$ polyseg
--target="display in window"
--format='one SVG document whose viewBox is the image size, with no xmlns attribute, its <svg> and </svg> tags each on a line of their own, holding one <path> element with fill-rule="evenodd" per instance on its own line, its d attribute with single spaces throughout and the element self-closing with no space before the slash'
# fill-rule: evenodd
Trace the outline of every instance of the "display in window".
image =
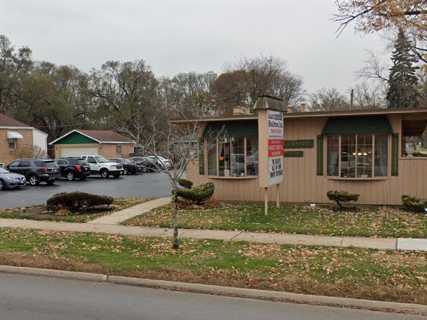
<svg viewBox="0 0 427 320">
<path fill-rule="evenodd" d="M 427 157 L 427 120 L 403 120 L 402 123 L 402 128 L 403 136 L 402 134 L 403 143 L 402 152 L 404 157 Z"/>
</svg>

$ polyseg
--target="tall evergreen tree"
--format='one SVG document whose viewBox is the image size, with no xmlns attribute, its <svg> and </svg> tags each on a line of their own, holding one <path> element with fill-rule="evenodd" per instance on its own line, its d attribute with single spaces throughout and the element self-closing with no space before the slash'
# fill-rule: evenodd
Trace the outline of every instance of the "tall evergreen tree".
<svg viewBox="0 0 427 320">
<path fill-rule="evenodd" d="M 400 29 L 398 33 L 397 38 L 394 44 L 394 49 L 392 54 L 392 58 L 393 65 L 390 70 L 389 81 L 388 79 L 389 88 L 387 94 L 388 108 L 410 108 L 417 107 L 419 97 L 417 88 L 418 80 L 416 73 L 417 68 L 416 64 L 418 60 L 411 50 L 411 43 L 405 34 L 403 30 Z"/>
</svg>

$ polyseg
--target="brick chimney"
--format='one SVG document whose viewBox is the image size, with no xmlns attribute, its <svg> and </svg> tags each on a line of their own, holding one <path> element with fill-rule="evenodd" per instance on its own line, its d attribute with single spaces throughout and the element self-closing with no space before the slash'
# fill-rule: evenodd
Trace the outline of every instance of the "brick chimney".
<svg viewBox="0 0 427 320">
<path fill-rule="evenodd" d="M 293 107 L 293 106 L 289 104 L 287 108 L 287 113 L 291 113 L 294 112 Z"/>
<path fill-rule="evenodd" d="M 306 104 L 305 103 L 301 103 L 300 106 L 300 112 L 305 112 L 306 108 Z"/>
</svg>

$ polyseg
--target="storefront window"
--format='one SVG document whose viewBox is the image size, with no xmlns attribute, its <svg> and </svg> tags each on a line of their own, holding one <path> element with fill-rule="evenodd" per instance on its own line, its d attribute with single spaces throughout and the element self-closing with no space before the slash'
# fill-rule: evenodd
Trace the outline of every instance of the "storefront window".
<svg viewBox="0 0 427 320">
<path fill-rule="evenodd" d="M 427 157 L 427 120 L 403 120 L 402 123 L 402 138 L 403 142 L 402 147 L 402 155 L 406 157 Z"/>
<path fill-rule="evenodd" d="M 231 141 L 231 175 L 237 177 L 241 176 L 245 176 L 245 150 L 244 152 L 245 146 L 244 147 L 245 142 L 245 138 L 232 138 Z"/>
<path fill-rule="evenodd" d="M 258 173 L 258 141 L 257 137 L 233 137 L 225 136 L 217 138 L 216 141 L 212 139 L 208 140 L 208 150 L 207 154 L 208 160 L 208 175 L 226 177 L 233 177 L 256 176 Z"/>
<path fill-rule="evenodd" d="M 356 135 L 347 135 L 345 136 L 341 136 L 341 172 L 340 177 L 356 177 Z"/>
<path fill-rule="evenodd" d="M 387 176 L 388 150 L 388 135 L 343 135 L 341 136 L 328 136 L 327 140 L 328 146 L 327 162 L 328 168 L 328 176 L 337 176 L 345 178 L 370 178 L 374 176 L 380 177 Z"/>
<path fill-rule="evenodd" d="M 216 175 L 217 173 L 217 146 L 216 139 L 209 139 L 207 145 L 207 149 L 208 171 L 208 175 Z"/>
<path fill-rule="evenodd" d="M 362 178 L 372 177 L 373 157 L 373 135 L 357 135 L 357 149 L 356 153 L 357 159 L 356 176 Z"/>
<path fill-rule="evenodd" d="M 339 137 L 337 136 L 328 136 L 327 141 L 327 155 L 328 169 L 327 167 L 328 176 L 336 176 L 338 175 L 339 165 Z"/>
<path fill-rule="evenodd" d="M 388 136 L 386 135 L 376 135 L 375 138 L 375 150 L 374 154 L 375 160 L 375 167 L 374 172 L 375 176 L 387 176 L 387 165 L 388 143 Z"/>
<path fill-rule="evenodd" d="M 258 141 L 257 137 L 247 137 L 246 140 L 246 174 L 249 176 L 257 176 L 258 174 Z"/>
</svg>

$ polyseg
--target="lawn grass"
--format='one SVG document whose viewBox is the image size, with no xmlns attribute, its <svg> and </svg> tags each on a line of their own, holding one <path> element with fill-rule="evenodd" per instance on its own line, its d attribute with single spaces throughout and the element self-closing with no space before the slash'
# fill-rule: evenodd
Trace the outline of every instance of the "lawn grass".
<svg viewBox="0 0 427 320">
<path fill-rule="evenodd" d="M 338 212 L 326 207 L 311 208 L 303 205 L 283 205 L 279 208 L 271 207 L 266 217 L 263 205 L 243 203 L 239 204 L 227 203 L 222 203 L 213 207 L 200 207 L 179 210 L 178 223 L 180 228 L 202 229 L 238 230 L 257 232 L 279 232 L 297 234 L 326 235 L 333 236 L 389 237 L 400 237 L 427 238 L 427 215 L 406 212 L 397 208 L 387 207 L 363 207 L 356 211 Z M 159 227 L 170 227 L 171 217 L 170 206 L 164 206 L 125 222 L 126 225 Z"/>
<path fill-rule="evenodd" d="M 0 218 L 19 219 L 41 220 L 46 221 L 56 221 L 69 222 L 84 223 L 105 215 L 145 202 L 147 199 L 136 197 L 130 197 L 126 198 L 115 198 L 111 210 L 101 210 L 79 213 L 74 213 L 66 210 L 62 210 L 58 212 L 50 212 L 47 210 L 45 205 L 38 205 L 20 208 L 0 209 Z"/>
<path fill-rule="evenodd" d="M 427 253 L 423 253 L 323 247 L 289 246 L 273 244 L 257 244 L 245 242 L 227 242 L 216 240 L 182 240 L 179 251 L 172 250 L 170 239 L 128 237 L 113 235 L 47 232 L 10 229 L 0 229 L 0 264 L 4 264 L 95 272 L 148 278 L 202 283 L 313 294 L 427 304 Z"/>
</svg>

